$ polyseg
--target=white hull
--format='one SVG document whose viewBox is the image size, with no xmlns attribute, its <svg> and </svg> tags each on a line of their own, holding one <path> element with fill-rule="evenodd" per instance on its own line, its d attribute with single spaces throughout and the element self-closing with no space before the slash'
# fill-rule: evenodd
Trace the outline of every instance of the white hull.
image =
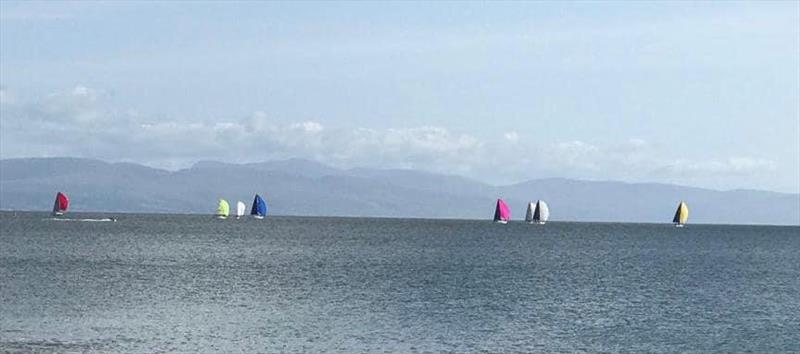
<svg viewBox="0 0 800 354">
<path fill-rule="evenodd" d="M 52 215 L 55 216 L 62 216 L 65 214 L 62 212 L 53 212 Z"/>
<path fill-rule="evenodd" d="M 264 219 L 264 216 L 256 215 L 252 216 L 256 219 Z"/>
<path fill-rule="evenodd" d="M 543 225 L 547 222 L 543 221 L 539 221 L 540 222 L 536 222 L 538 223 L 536 224 Z"/>
<path fill-rule="evenodd" d="M 675 224 L 675 227 L 679 227 L 680 228 L 684 227 L 684 224 Z"/>
<path fill-rule="evenodd" d="M 507 224 L 508 221 L 504 220 L 496 220 L 498 221 L 494 221 L 494 223 L 501 224 Z"/>
<path fill-rule="evenodd" d="M 227 219 L 227 216 L 221 215 L 215 215 L 214 217 L 217 219 Z"/>
</svg>

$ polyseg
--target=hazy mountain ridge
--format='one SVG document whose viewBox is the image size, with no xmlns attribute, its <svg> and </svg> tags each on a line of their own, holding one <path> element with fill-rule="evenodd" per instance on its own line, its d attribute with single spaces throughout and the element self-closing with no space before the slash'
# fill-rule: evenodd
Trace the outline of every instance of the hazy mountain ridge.
<svg viewBox="0 0 800 354">
<path fill-rule="evenodd" d="M 242 164 L 202 161 L 187 169 L 172 172 L 130 163 L 108 163 L 98 160 L 73 158 L 0 159 L 0 208 L 19 210 L 49 210 L 55 192 L 64 191 L 71 197 L 71 210 L 85 211 L 212 213 L 218 197 L 250 203 L 255 192 L 265 196 L 271 213 L 295 215 L 370 216 L 445 218 L 491 218 L 495 199 L 501 196 L 510 204 L 514 219 L 523 218 L 528 200 L 546 199 L 552 208 L 552 220 L 659 222 L 669 222 L 679 200 L 686 200 L 691 209 L 690 221 L 700 223 L 731 223 L 800 224 L 800 195 L 754 190 L 721 191 L 656 183 L 629 183 L 609 181 L 592 181 L 551 178 L 529 181 L 506 186 L 493 186 L 459 176 L 444 175 L 412 170 L 338 169 L 312 161 L 298 159 Z"/>
</svg>

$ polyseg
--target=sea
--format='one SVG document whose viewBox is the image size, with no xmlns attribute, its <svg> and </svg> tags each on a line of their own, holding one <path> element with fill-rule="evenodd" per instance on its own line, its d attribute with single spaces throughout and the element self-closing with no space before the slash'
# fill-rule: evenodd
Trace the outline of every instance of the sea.
<svg viewBox="0 0 800 354">
<path fill-rule="evenodd" d="M 533 226 L 518 220 L 502 226 L 487 220 L 448 220 L 271 216 L 265 219 L 217 220 L 205 215 L 162 215 L 116 214 L 117 222 L 98 220 L 107 215 L 74 213 L 55 221 L 47 213 L 1 212 L 0 217 L 0 353 L 157 353 L 161 352 L 288 353 L 313 352 L 371 353 L 584 352 L 800 352 L 800 228 L 789 226 L 690 225 L 680 229 L 667 224 L 551 222 Z"/>
</svg>

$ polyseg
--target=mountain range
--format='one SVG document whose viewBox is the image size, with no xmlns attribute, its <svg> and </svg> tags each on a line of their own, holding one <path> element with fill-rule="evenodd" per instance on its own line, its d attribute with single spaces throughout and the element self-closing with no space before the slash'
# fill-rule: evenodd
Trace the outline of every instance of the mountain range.
<svg viewBox="0 0 800 354">
<path fill-rule="evenodd" d="M 543 198 L 551 207 L 551 220 L 629 222 L 670 222 L 679 200 L 686 201 L 691 210 L 690 223 L 777 224 L 800 225 L 800 194 L 750 190 L 721 191 L 667 184 L 577 180 L 558 178 L 538 179 L 510 185 L 494 186 L 459 176 L 398 169 L 338 169 L 309 160 L 295 159 L 243 164 L 202 161 L 186 169 L 170 171 L 129 163 L 109 163 L 98 160 L 78 158 L 25 158 L 0 160 L 0 209 L 50 211 L 56 191 L 64 191 L 71 199 L 71 211 L 179 213 L 213 213 L 218 197 L 232 201 L 241 200 L 249 204 L 256 192 L 267 199 L 270 214 L 286 215 L 398 217 L 487 219 L 493 215 L 496 198 L 504 198 L 511 207 L 514 219 L 523 219 L 528 202 Z"/>
</svg>

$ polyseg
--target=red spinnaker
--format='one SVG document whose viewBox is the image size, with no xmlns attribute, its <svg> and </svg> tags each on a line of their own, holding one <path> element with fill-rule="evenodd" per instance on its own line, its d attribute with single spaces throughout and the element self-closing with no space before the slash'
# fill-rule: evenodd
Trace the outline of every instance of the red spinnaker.
<svg viewBox="0 0 800 354">
<path fill-rule="evenodd" d="M 56 207 L 54 211 L 63 212 L 65 212 L 68 208 L 69 204 L 69 200 L 67 196 L 61 192 L 58 192 L 57 196 L 56 197 Z"/>
</svg>

